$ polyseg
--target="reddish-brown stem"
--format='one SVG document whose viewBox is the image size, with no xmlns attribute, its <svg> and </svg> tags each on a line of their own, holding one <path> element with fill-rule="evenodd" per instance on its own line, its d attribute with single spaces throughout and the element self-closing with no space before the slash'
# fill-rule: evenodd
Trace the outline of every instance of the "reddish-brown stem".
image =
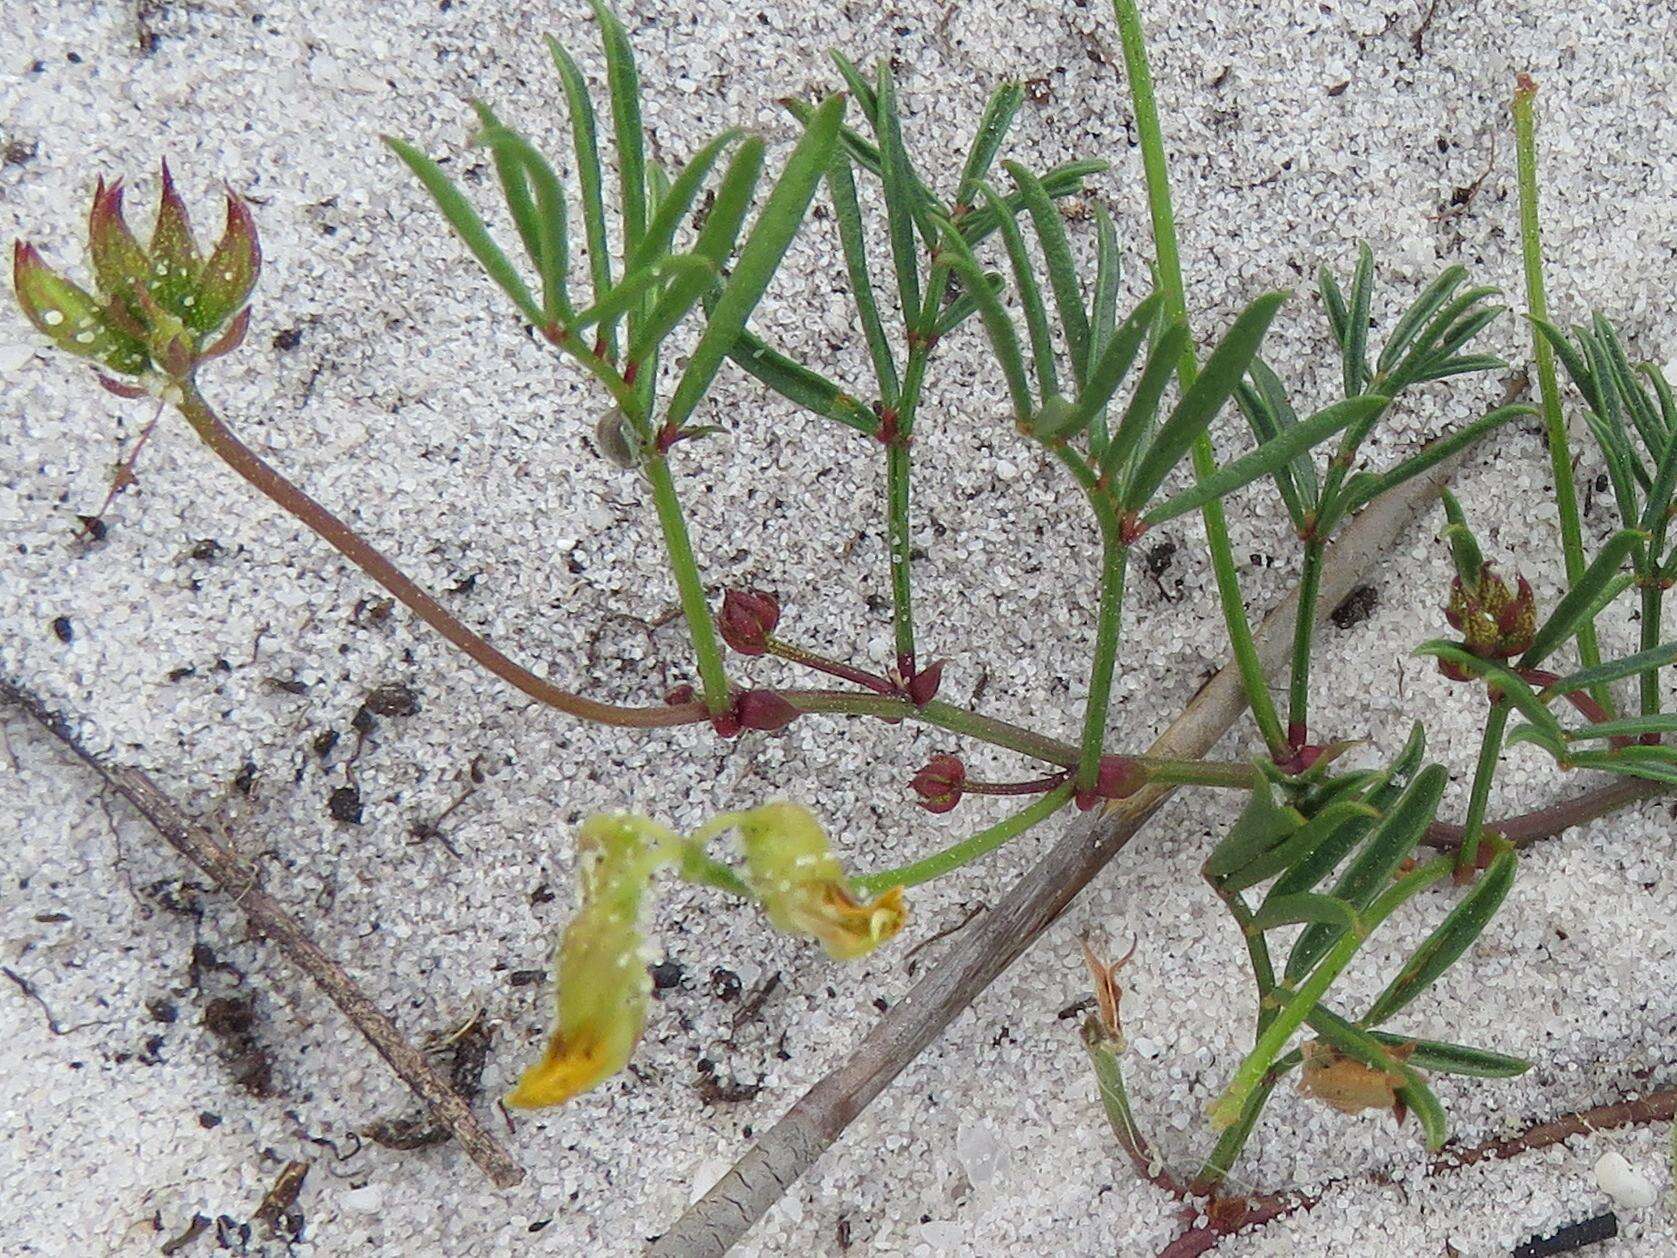
<svg viewBox="0 0 1677 1258">
<path fill-rule="evenodd" d="M 533 699 L 580 718 L 618 727 L 665 728 L 701 722 L 710 716 L 701 702 L 690 702 L 652 707 L 632 707 L 602 703 L 568 692 L 516 663 L 459 620 L 350 527 L 264 461 L 232 432 L 190 382 L 186 381 L 177 407 L 206 445 L 246 481 L 337 549 L 467 656 Z M 837 673 L 877 691 L 869 696 L 833 690 L 784 690 L 778 695 L 802 711 L 896 719 L 917 718 L 1060 765 L 1076 764 L 1076 749 L 1008 722 L 979 715 L 938 701 L 920 707 L 895 696 L 888 680 L 850 669 L 855 676 Z M 1657 783 L 1623 779 L 1567 802 L 1487 826 L 1518 845 L 1549 836 L 1661 792 Z M 1460 844 L 1461 828 L 1446 822 L 1430 826 L 1423 844 L 1449 851 Z"/>
<path fill-rule="evenodd" d="M 894 694 L 898 690 L 887 678 L 805 649 L 771 636 L 766 636 L 763 643 L 768 654 L 859 685 L 880 694 Z"/>
<path fill-rule="evenodd" d="M 1601 724 L 1612 719 L 1611 715 L 1594 697 L 1584 690 L 1573 690 L 1560 693 L 1582 715 L 1593 724 Z M 1541 689 L 1548 688 L 1560 679 L 1558 675 L 1546 670 L 1532 668 L 1516 670 L 1518 676 L 1532 685 Z M 1633 739 L 1622 735 L 1608 738 L 1610 746 L 1616 749 L 1631 745 Z"/>
<path fill-rule="evenodd" d="M 1019 796 L 1045 793 L 1063 784 L 1069 775 L 1062 773 L 1025 781 L 1006 783 L 993 783 L 977 781 L 969 778 L 963 780 L 961 787 L 963 793 L 998 796 Z"/>
<path fill-rule="evenodd" d="M 1572 1138 L 1619 1128 L 1673 1120 L 1677 1113 L 1677 1088 L 1670 1088 L 1638 1098 L 1569 1113 L 1534 1125 L 1517 1134 L 1462 1147 L 1448 1146 L 1431 1160 L 1426 1171 L 1429 1176 L 1466 1168 L 1484 1161 L 1503 1160 L 1548 1148 Z M 1310 1193 L 1261 1194 L 1243 1198 L 1225 1198 L 1206 1207 L 1207 1222 L 1190 1228 L 1161 1250 L 1158 1258 L 1196 1258 L 1214 1248 L 1220 1240 L 1248 1227 L 1258 1226 L 1301 1209 L 1310 1209 L 1320 1200 L 1325 1189 Z"/>
<path fill-rule="evenodd" d="M 610 726 L 647 728 L 675 726 L 706 719 L 707 713 L 702 703 L 634 707 L 622 706 L 592 700 L 563 689 L 522 667 L 465 625 L 344 522 L 271 467 L 235 435 L 206 402 L 191 380 L 182 383 L 178 408 L 208 448 L 259 491 L 322 537 L 452 644 L 496 676 L 537 701 L 577 717 Z"/>
<path fill-rule="evenodd" d="M 1610 814 L 1633 803 L 1665 793 L 1660 783 L 1638 779 L 1620 778 L 1560 803 L 1505 819 L 1486 823 L 1485 831 L 1499 834 L 1516 846 L 1523 846 Z M 1444 851 L 1452 851 L 1460 847 L 1464 828 L 1452 823 L 1436 822 L 1428 827 L 1421 845 Z"/>
</svg>

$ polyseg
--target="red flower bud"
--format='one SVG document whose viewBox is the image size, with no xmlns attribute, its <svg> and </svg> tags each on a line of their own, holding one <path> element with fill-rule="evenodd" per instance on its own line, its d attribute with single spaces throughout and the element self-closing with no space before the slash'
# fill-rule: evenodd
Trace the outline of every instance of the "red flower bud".
<svg viewBox="0 0 1677 1258">
<path fill-rule="evenodd" d="M 758 656 L 766 652 L 768 638 L 777 626 L 780 614 L 778 600 L 771 594 L 753 590 L 728 590 L 725 595 L 719 621 L 720 635 L 732 649 L 743 655 Z"/>
<path fill-rule="evenodd" d="M 748 690 L 739 697 L 734 706 L 734 713 L 743 728 L 764 731 L 775 731 L 783 728 L 802 715 L 800 710 L 773 690 Z"/>
<path fill-rule="evenodd" d="M 909 698 L 919 707 L 923 707 L 937 695 L 940 687 L 945 661 L 937 660 L 916 672 L 908 681 L 906 687 Z"/>
<path fill-rule="evenodd" d="M 960 802 L 966 777 L 965 765 L 960 758 L 952 755 L 937 755 L 913 775 L 909 783 L 910 789 L 920 797 L 919 803 L 922 808 L 934 813 L 948 812 Z"/>
</svg>

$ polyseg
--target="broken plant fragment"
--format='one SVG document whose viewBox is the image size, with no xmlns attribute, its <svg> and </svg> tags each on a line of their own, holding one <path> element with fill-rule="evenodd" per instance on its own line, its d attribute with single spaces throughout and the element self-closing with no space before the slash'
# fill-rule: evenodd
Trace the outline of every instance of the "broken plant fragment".
<svg viewBox="0 0 1677 1258">
<path fill-rule="evenodd" d="M 1302 1046 L 1303 1066 L 1298 1086 L 1301 1095 L 1318 1099 L 1343 1114 L 1354 1115 L 1371 1109 L 1390 1110 L 1401 1125 L 1406 1109 L 1398 1091 L 1410 1082 L 1403 1074 L 1369 1065 L 1344 1054 L 1333 1045 L 1321 1040 L 1308 1040 Z M 1415 1052 L 1416 1044 L 1389 1047 L 1387 1051 L 1395 1061 L 1402 1062 Z"/>
<path fill-rule="evenodd" d="M 557 955 L 557 1017 L 544 1054 L 535 1065 L 526 1070 L 505 1103 L 518 1108 L 539 1108 L 562 1104 L 624 1068 L 643 1030 L 651 981 L 645 966 L 641 919 L 650 877 L 659 867 L 677 858 L 684 840 L 655 822 L 637 816 L 621 814 L 592 817 L 580 830 L 582 908 L 565 930 Z"/>
<path fill-rule="evenodd" d="M 898 933 L 906 920 L 901 887 L 893 887 L 871 901 L 856 895 L 819 822 L 809 810 L 794 803 L 778 802 L 718 818 L 696 836 L 697 842 L 729 828 L 738 832 L 746 861 L 746 881 L 777 929 L 820 942 L 829 956 L 842 961 L 862 957 Z"/>
</svg>

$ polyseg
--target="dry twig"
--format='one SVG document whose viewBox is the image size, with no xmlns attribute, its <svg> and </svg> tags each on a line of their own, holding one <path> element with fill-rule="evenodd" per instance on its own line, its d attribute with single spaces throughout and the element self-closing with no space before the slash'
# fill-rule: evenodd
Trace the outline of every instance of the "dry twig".
<svg viewBox="0 0 1677 1258">
<path fill-rule="evenodd" d="M 132 805 L 171 846 L 209 876 L 240 907 L 252 928 L 269 939 L 322 989 L 497 1187 L 510 1188 L 522 1182 L 525 1172 L 428 1061 L 282 905 L 258 885 L 258 872 L 168 799 L 142 770 L 112 763 L 88 749 L 66 719 L 12 679 L 0 677 L 0 698 L 26 712 L 98 775 L 105 785 Z"/>
</svg>

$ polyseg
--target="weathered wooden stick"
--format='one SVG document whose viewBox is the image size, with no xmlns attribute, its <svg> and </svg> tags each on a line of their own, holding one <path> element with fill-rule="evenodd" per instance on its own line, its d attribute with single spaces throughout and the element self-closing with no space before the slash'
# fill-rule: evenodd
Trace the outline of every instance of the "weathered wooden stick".
<svg viewBox="0 0 1677 1258">
<path fill-rule="evenodd" d="M 1036 939 L 1094 876 L 1113 858 L 1175 789 L 1151 785 L 1105 812 L 1079 819 L 996 906 L 963 931 L 947 960 L 920 980 L 875 1026 L 847 1061 L 812 1086 L 650 1250 L 652 1258 L 717 1258 L 734 1245 L 909 1062 Z M 1466 451 L 1373 503 L 1347 526 L 1328 552 L 1318 605 L 1322 616 L 1334 609 L 1449 479 Z M 1234 723 L 1246 705 L 1237 672 L 1230 663 L 1210 680 L 1148 751 L 1152 756 L 1202 758 Z M 1283 664 L 1290 646 L 1297 607 L 1296 592 L 1265 618 L 1255 637 L 1266 674 Z"/>
<path fill-rule="evenodd" d="M 0 678 L 0 698 L 25 711 L 89 767 L 110 789 L 127 801 L 174 849 L 204 872 L 233 900 L 256 931 L 267 937 L 322 989 L 497 1188 L 515 1187 L 526 1173 L 429 1062 L 277 900 L 258 885 L 258 872 L 178 807 L 139 769 L 112 763 L 85 747 L 68 720 L 31 692 L 10 679 Z"/>
</svg>

